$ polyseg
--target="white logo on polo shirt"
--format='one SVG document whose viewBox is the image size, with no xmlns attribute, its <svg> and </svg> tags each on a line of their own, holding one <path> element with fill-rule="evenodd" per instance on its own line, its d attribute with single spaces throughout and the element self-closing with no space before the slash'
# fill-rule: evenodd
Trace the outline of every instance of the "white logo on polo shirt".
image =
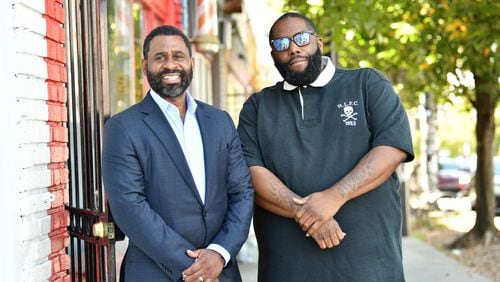
<svg viewBox="0 0 500 282">
<path fill-rule="evenodd" d="M 346 126 L 356 126 L 357 117 L 358 113 L 354 111 L 354 107 L 359 105 L 358 101 L 348 101 L 337 105 L 338 108 L 343 110 L 343 113 L 339 114 L 342 120 Z"/>
</svg>

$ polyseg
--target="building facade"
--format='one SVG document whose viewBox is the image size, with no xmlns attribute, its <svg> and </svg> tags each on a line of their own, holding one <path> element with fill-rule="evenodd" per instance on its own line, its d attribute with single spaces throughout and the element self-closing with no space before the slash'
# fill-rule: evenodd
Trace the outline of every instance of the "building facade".
<svg viewBox="0 0 500 282">
<path fill-rule="evenodd" d="M 117 278 L 115 242 L 122 238 L 106 206 L 106 198 L 100 177 L 100 149 L 103 124 L 108 117 L 139 101 L 149 89 L 142 75 L 141 64 L 142 40 L 149 31 L 160 24 L 172 24 L 183 30 L 194 43 L 195 73 L 190 91 L 194 97 L 226 110 L 236 119 L 242 103 L 256 88 L 255 44 L 250 30 L 246 25 L 243 1 L 197 0 L 10 0 L 0 2 L 0 82 L 3 88 L 3 100 L 0 106 L 0 142 L 2 190 L 0 216 L 6 227 L 2 233 L 0 272 L 4 281 L 113 281 Z"/>
</svg>

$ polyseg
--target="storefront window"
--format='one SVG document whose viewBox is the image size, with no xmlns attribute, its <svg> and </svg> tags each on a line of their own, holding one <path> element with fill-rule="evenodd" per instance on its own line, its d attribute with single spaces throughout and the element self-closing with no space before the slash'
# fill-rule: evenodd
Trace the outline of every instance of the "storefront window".
<svg viewBox="0 0 500 282">
<path fill-rule="evenodd" d="M 134 3 L 133 8 L 134 16 L 133 14 L 134 22 L 134 37 L 135 59 L 135 97 L 136 101 L 140 101 L 145 94 L 144 86 L 144 82 L 142 72 L 142 53 L 143 33 L 142 35 L 143 20 L 142 5 L 138 3 Z"/>
<path fill-rule="evenodd" d="M 109 87 L 111 114 L 119 112 L 127 108 L 131 105 L 135 103 L 136 83 L 136 76 L 134 36 L 134 13 L 133 8 L 134 4 L 133 0 L 110 0 L 108 3 L 108 16 L 109 60 Z"/>
</svg>

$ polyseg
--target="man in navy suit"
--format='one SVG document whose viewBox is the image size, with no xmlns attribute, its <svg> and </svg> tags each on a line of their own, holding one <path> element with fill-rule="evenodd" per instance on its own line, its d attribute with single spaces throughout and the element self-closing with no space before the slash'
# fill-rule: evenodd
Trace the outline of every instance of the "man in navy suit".
<svg viewBox="0 0 500 282">
<path fill-rule="evenodd" d="M 233 122 L 227 113 L 192 98 L 186 90 L 192 79 L 194 63 L 189 39 L 179 30 L 171 26 L 160 26 L 152 31 L 144 40 L 142 65 L 151 89 L 142 101 L 108 120 L 105 125 L 102 163 L 103 179 L 113 217 L 129 239 L 129 244 L 122 267 L 122 278 L 127 281 L 242 281 L 235 257 L 247 237 L 253 209 L 253 191 L 247 166 L 243 158 L 241 147 Z"/>
</svg>

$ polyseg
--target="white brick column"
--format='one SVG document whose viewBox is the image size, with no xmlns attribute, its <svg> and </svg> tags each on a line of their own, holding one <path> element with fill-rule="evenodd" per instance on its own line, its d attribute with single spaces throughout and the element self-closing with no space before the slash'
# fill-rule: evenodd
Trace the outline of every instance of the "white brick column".
<svg viewBox="0 0 500 282">
<path fill-rule="evenodd" d="M 1 233 L 0 277 L 2 281 L 68 281 L 69 258 L 65 253 L 67 214 L 64 209 L 64 203 L 67 199 L 65 187 L 67 180 L 67 169 L 63 168 L 67 157 L 66 109 L 65 74 L 64 30 L 61 24 L 65 19 L 61 0 L 9 0 L 0 2 L 0 85 L 2 89 L 2 103 L 0 103 L 0 126 L 2 137 L 0 141 L 0 154 L 1 158 L 0 173 L 2 192 L 0 199 L 0 221 L 4 226 Z"/>
<path fill-rule="evenodd" d="M 17 174 L 17 137 L 16 132 L 12 130 L 16 127 L 17 123 L 15 107 L 16 103 L 15 91 L 13 81 L 15 77 L 13 70 L 16 62 L 13 59 L 15 52 L 13 42 L 13 11 L 11 1 L 0 1 L 0 66 L 0 83 L 2 90 L 2 103 L 0 103 L 0 129 L 2 133 L 2 138 L 0 138 L 0 154 L 1 158 L 0 165 L 0 184 L 2 196 L 0 198 L 0 221 L 4 227 L 0 233 L 1 252 L 0 259 L 0 271 L 3 281 L 17 281 L 21 270 L 20 262 L 21 258 L 18 250 L 20 246 L 20 242 L 17 238 L 19 233 L 20 214 L 19 207 L 20 203 L 19 194 L 16 188 Z"/>
<path fill-rule="evenodd" d="M 17 1 L 12 5 L 15 20 L 12 21 L 15 51 L 14 59 L 15 63 L 14 67 L 15 77 L 13 84 L 16 103 L 16 125 L 15 130 L 17 138 L 16 158 L 17 162 L 17 178 L 15 187 L 18 194 L 20 219 L 19 232 L 17 239 L 20 245 L 18 251 L 21 255 L 20 263 L 21 270 L 17 277 L 24 281 L 48 281 L 51 274 L 51 264 L 48 258 L 50 251 L 50 240 L 48 236 L 50 229 L 50 216 L 46 213 L 50 206 L 50 194 L 48 190 L 50 183 L 50 172 L 47 165 L 50 161 L 50 151 L 48 147 L 49 138 L 47 94 L 47 85 L 45 81 L 47 77 L 47 65 L 44 59 L 47 55 L 47 44 L 45 39 L 46 29 L 45 19 L 41 16 L 45 13 L 45 1 L 41 0 Z"/>
</svg>

